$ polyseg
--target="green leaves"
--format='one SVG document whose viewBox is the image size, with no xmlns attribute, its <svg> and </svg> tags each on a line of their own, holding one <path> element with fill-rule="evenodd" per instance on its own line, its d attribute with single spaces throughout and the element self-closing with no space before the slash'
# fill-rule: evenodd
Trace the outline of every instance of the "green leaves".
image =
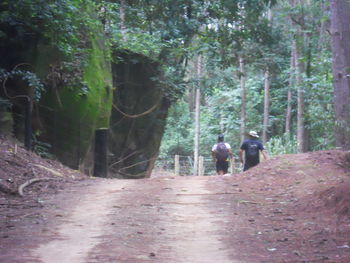
<svg viewBox="0 0 350 263">
<path fill-rule="evenodd" d="M 33 98 L 35 101 L 39 101 L 43 92 L 44 92 L 44 86 L 40 79 L 39 79 L 35 73 L 26 70 L 16 69 L 9 71 L 9 72 L 5 70 L 0 68 L 0 82 L 4 82 L 8 79 L 12 79 L 24 81 L 28 87 L 29 88 L 27 94 L 23 94 L 23 95 L 27 95 L 33 93 L 29 90 L 34 90 L 34 98 Z"/>
<path fill-rule="evenodd" d="M 72 0 L 57 0 L 48 2 L 41 0 L 22 0 L 20 1 L 9 1 L 1 4 L 2 10 L 0 17 L 0 24 L 7 24 L 12 27 L 15 27 L 20 38 L 24 38 L 26 34 L 33 34 L 41 37 L 42 35 L 46 38 L 68 57 L 74 54 L 77 50 L 78 44 L 84 36 L 83 33 L 83 28 L 93 25 L 95 22 L 87 12 L 81 12 L 86 3 L 82 6 L 82 1 Z M 20 31 L 22 27 L 24 30 Z"/>
<path fill-rule="evenodd" d="M 56 76 L 60 75 L 59 79 L 53 81 L 48 78 L 45 83 L 57 88 L 57 83 L 76 89 L 80 96 L 88 92 L 86 85 L 82 80 L 82 75 L 86 66 L 91 45 L 91 39 L 97 36 L 101 30 L 102 26 L 93 9 L 97 7 L 93 0 L 53 0 L 49 1 L 41 0 L 21 0 L 19 1 L 8 1 L 0 3 L 0 33 L 1 45 L 6 50 L 13 50 L 18 54 L 11 54 L 5 63 L 18 59 L 22 60 L 21 53 L 36 56 L 35 52 L 41 52 L 42 47 L 49 49 L 54 53 L 52 58 L 48 59 L 57 72 L 54 72 Z M 30 88 L 35 86 L 36 96 L 38 100 L 44 88 L 39 82 L 37 78 L 29 72 L 27 72 L 15 77 L 22 77 L 28 84 Z M 27 50 L 30 48 L 35 50 Z"/>
</svg>

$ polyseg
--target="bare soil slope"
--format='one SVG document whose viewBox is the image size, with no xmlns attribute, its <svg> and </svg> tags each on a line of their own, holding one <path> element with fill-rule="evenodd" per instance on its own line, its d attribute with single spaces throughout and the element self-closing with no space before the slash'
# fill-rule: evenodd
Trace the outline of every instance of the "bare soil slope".
<svg viewBox="0 0 350 263">
<path fill-rule="evenodd" d="M 224 187 L 224 192 L 231 193 L 237 191 L 241 193 L 233 198 L 229 195 L 225 195 L 221 202 L 230 202 L 229 209 L 233 212 L 231 223 L 231 234 L 242 238 L 238 239 L 227 236 L 227 242 L 234 246 L 238 247 L 242 257 L 251 262 L 350 262 L 350 191 L 349 154 L 339 151 L 323 151 L 296 155 L 286 155 L 273 158 L 246 172 L 236 176 L 222 178 L 224 185 L 218 178 L 211 188 Z M 234 220 L 239 223 L 235 225 Z"/>
<path fill-rule="evenodd" d="M 189 177 L 157 177 L 149 179 L 131 180 L 91 179 L 56 162 L 42 159 L 7 140 L 0 139 L 0 262 L 38 262 L 50 263 L 59 262 L 82 263 L 127 262 L 189 262 L 193 263 L 228 262 L 256 263 L 309 262 L 350 262 L 350 154 L 340 151 L 325 151 L 296 155 L 286 155 L 273 158 L 246 172 L 231 176 Z M 22 197 L 18 195 L 18 187 L 32 178 L 53 179 L 35 183 L 24 188 Z"/>
</svg>

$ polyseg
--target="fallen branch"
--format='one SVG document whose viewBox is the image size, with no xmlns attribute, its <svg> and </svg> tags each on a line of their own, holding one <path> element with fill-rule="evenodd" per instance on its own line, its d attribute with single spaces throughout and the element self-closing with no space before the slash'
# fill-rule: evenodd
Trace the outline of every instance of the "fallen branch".
<svg viewBox="0 0 350 263">
<path fill-rule="evenodd" d="M 43 181 L 56 180 L 55 178 L 34 178 L 32 179 L 31 179 L 22 184 L 18 187 L 18 193 L 22 198 L 24 195 L 24 193 L 23 192 L 25 187 L 29 186 L 35 183 Z"/>
<path fill-rule="evenodd" d="M 35 164 L 33 165 L 39 168 L 41 168 L 49 172 L 53 175 L 57 176 L 62 177 L 63 175 L 55 170 L 52 169 L 39 164 Z"/>
</svg>

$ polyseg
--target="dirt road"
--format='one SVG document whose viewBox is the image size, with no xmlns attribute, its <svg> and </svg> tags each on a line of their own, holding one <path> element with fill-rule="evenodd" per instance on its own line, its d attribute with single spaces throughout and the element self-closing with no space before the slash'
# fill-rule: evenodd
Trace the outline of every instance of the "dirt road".
<svg viewBox="0 0 350 263">
<path fill-rule="evenodd" d="M 189 177 L 160 177 L 138 180 L 116 180 L 108 179 L 84 180 L 73 184 L 61 191 L 56 195 L 45 195 L 34 200 L 41 207 L 33 206 L 33 200 L 28 203 L 14 203 L 22 213 L 8 214 L 5 223 L 0 224 L 0 263 L 131 263 L 146 262 L 237 263 L 327 262 L 350 263 L 350 208 L 349 188 L 350 182 L 349 171 L 343 168 L 342 153 L 336 152 L 319 154 L 287 156 L 263 163 L 259 168 L 233 176 Z"/>
<path fill-rule="evenodd" d="M 92 183 L 84 189 L 83 193 L 73 196 L 62 194 L 56 198 L 64 200 L 63 207 L 57 208 L 56 222 L 51 222 L 51 227 L 55 230 L 51 240 L 31 251 L 29 258 L 38 262 L 52 263 L 65 262 L 75 263 L 98 262 L 196 262 L 244 262 L 231 257 L 234 251 L 222 242 L 223 237 L 219 231 L 221 227 L 222 217 L 218 218 L 217 214 L 206 198 L 209 195 L 216 194 L 206 189 L 206 178 L 187 177 L 174 179 L 168 178 L 162 178 L 147 180 L 118 180 L 100 181 L 96 184 Z M 53 206 L 57 201 L 51 200 Z"/>
</svg>

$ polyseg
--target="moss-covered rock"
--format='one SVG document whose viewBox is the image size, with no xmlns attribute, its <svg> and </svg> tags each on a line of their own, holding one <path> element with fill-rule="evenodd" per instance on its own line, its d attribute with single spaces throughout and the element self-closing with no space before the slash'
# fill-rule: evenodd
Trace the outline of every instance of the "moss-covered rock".
<svg viewBox="0 0 350 263">
<path fill-rule="evenodd" d="M 14 134 L 18 139 L 23 141 L 24 128 L 24 110 L 28 100 L 34 103 L 33 125 L 36 139 L 40 141 L 41 151 L 49 151 L 65 164 L 75 168 L 85 165 L 88 169 L 93 166 L 89 161 L 89 153 L 93 145 L 93 139 L 95 130 L 102 127 L 108 127 L 111 111 L 113 91 L 109 49 L 103 29 L 96 15 L 96 3 L 92 1 L 58 1 L 40 6 L 34 1 L 22 1 L 20 5 L 17 1 L 5 1 L 1 6 L 0 33 L 0 82 L 8 76 L 13 73 L 6 83 L 6 89 L 1 89 L 0 94 L 2 98 L 8 99 L 11 104 L 10 108 L 13 118 Z M 9 118 L 5 113 L 1 113 L 0 132 L 5 130 L 4 120 Z M 36 85 L 32 85 L 33 81 L 37 81 Z"/>
<path fill-rule="evenodd" d="M 79 168 L 90 173 L 93 166 L 92 154 L 95 130 L 102 128 L 110 128 L 109 157 L 110 173 L 114 176 L 129 178 L 141 178 L 150 176 L 159 148 L 165 125 L 169 102 L 165 97 L 161 79 L 162 73 L 158 64 L 147 57 L 133 53 L 121 52 L 111 55 L 99 19 L 93 17 L 98 9 L 94 1 L 87 1 L 81 6 L 75 1 L 63 3 L 57 6 L 57 12 L 46 12 L 30 1 L 27 1 L 28 8 L 23 6 L 16 14 L 17 24 L 10 23 L 11 19 L 0 19 L 0 41 L 0 53 L 3 59 L 0 63 L 0 75 L 4 76 L 19 65 L 26 77 L 12 80 L 6 83 L 10 96 L 2 89 L 0 96 L 4 98 L 19 97 L 15 99 L 8 99 L 12 104 L 10 111 L 13 116 L 16 137 L 23 141 L 24 107 L 27 101 L 37 100 L 34 104 L 33 127 L 36 137 L 41 143 L 41 151 L 50 153 L 63 163 L 73 168 Z M 11 1 L 5 1 L 8 9 L 7 16 L 11 18 L 11 11 L 16 10 L 17 5 Z M 0 114 L 0 129 L 5 130 L 4 126 L 9 114 Z M 29 85 L 28 76 L 38 81 L 39 86 Z M 42 12 L 46 13 L 41 20 L 33 15 Z M 77 12 L 84 19 L 72 19 Z M 112 74 L 111 57 L 113 58 L 113 79 Z M 55 26 L 62 24 L 62 28 Z M 12 125 L 11 121 L 7 125 Z"/>
<path fill-rule="evenodd" d="M 83 165 L 87 170 L 92 167 L 88 154 L 92 147 L 94 135 L 94 131 L 99 128 L 104 128 L 109 126 L 109 122 L 111 110 L 113 93 L 111 69 L 108 59 L 108 50 L 103 41 L 103 36 L 97 33 L 91 35 L 89 41 L 91 46 L 88 50 L 88 57 L 86 66 L 83 70 L 83 80 L 84 88 L 55 85 L 44 95 L 40 102 L 39 109 L 39 114 L 44 125 L 43 130 L 42 138 L 51 144 L 53 153 L 65 164 L 73 168 L 77 168 Z M 37 65 L 44 65 L 41 60 L 45 60 L 45 53 L 37 58 Z M 50 71 L 44 74 L 49 75 Z"/>
<path fill-rule="evenodd" d="M 114 86 L 118 88 L 114 91 L 113 108 L 110 126 L 109 151 L 112 156 L 109 161 L 110 169 L 110 174 L 115 177 L 128 178 L 140 178 L 149 177 L 154 166 L 154 163 L 158 155 L 160 145 L 164 130 L 169 103 L 164 96 L 163 87 L 160 80 L 162 74 L 157 63 L 144 56 L 126 52 L 121 53 L 116 53 L 112 56 L 117 63 L 112 64 Z"/>
</svg>

